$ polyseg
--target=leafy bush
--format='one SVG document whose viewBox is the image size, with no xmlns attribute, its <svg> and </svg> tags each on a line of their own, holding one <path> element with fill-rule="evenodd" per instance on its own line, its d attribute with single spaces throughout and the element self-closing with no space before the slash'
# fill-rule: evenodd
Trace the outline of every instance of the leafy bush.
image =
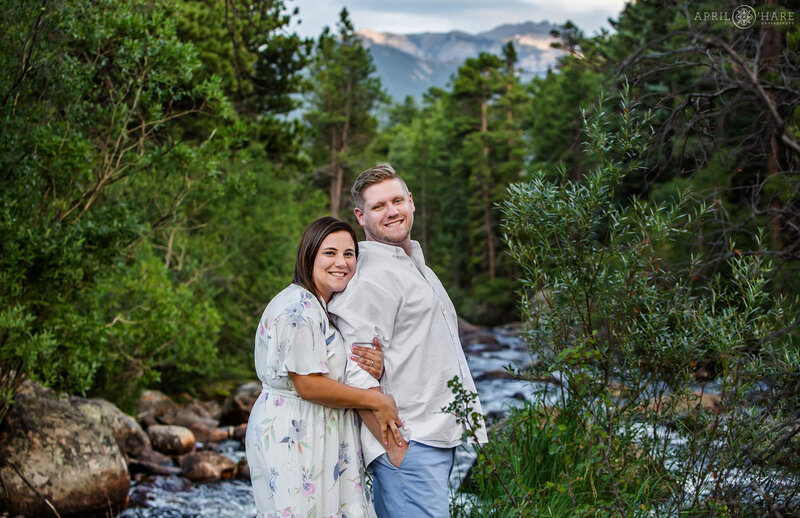
<svg viewBox="0 0 800 518">
<path fill-rule="evenodd" d="M 529 409 L 511 415 L 497 441 L 477 466 L 478 501 L 493 504 L 492 513 L 506 513 L 486 472 L 499 474 L 509 488 L 523 488 L 530 502 L 509 515 L 560 514 L 552 487 L 568 494 L 576 513 L 591 515 L 694 515 L 786 513 L 796 511 L 800 492 L 795 463 L 800 429 L 800 376 L 796 375 L 800 352 L 793 322 L 797 314 L 796 303 L 769 294 L 770 263 L 759 250 L 743 253 L 731 245 L 726 278 L 720 275 L 701 285 L 693 273 L 704 261 L 696 256 L 685 269 L 668 267 L 657 252 L 716 209 L 692 202 L 688 192 L 678 193 L 670 204 L 618 198 L 616 188 L 625 177 L 638 172 L 639 159 L 648 143 L 648 116 L 639 114 L 626 90 L 621 93 L 617 113 L 598 112 L 586 125 L 590 150 L 600 165 L 577 182 L 568 180 L 564 173 L 535 172 L 528 183 L 513 185 L 502 208 L 509 251 L 523 270 L 522 313 L 534 362 L 515 374 L 531 380 L 557 379 L 556 386 L 540 392 L 535 427 Z M 559 475 L 532 479 L 526 467 L 532 464 Z M 703 374 L 714 382 L 698 384 L 700 366 L 708 367 Z M 708 387 L 716 396 L 702 393 Z"/>
<path fill-rule="evenodd" d="M 96 325 L 103 327 L 106 331 L 92 347 L 100 352 L 93 391 L 111 399 L 129 411 L 133 409 L 141 388 L 154 387 L 169 392 L 187 391 L 204 384 L 217 373 L 219 364 L 215 345 L 221 325 L 221 320 L 215 308 L 206 300 L 194 293 L 192 287 L 172 282 L 162 259 L 153 255 L 151 247 L 142 245 L 137 256 L 130 265 L 123 265 L 101 280 L 92 291 L 84 294 L 81 306 L 91 314 Z M 62 331 L 61 336 L 68 337 L 68 333 Z"/>
<path fill-rule="evenodd" d="M 113 284 L 118 266 L 149 233 L 169 222 L 191 184 L 213 179 L 220 149 L 211 138 L 213 126 L 185 139 L 179 121 L 191 118 L 210 120 L 229 111 L 215 81 L 192 81 L 199 62 L 194 47 L 178 40 L 168 2 L 139 0 L 82 2 L 17 0 L 0 13 L 0 28 L 5 36 L 0 46 L 0 245 L 0 341 L 0 421 L 21 381 L 29 377 L 64 391 L 83 392 L 93 385 L 95 371 L 111 359 L 100 345 L 108 342 L 106 322 L 86 302 L 87 296 Z M 159 290 L 150 284 L 151 295 Z"/>
<path fill-rule="evenodd" d="M 479 452 L 477 460 L 460 489 L 460 494 L 453 503 L 452 516 L 527 517 L 543 516 L 552 517 L 595 516 L 605 514 L 614 508 L 613 492 L 609 477 L 597 477 L 593 467 L 600 452 L 587 443 L 582 425 L 583 420 L 572 406 L 562 410 L 529 401 L 521 408 L 513 409 L 508 417 L 494 427 L 490 432 L 490 442 Z M 625 514 L 640 512 L 644 505 L 664 495 L 663 475 L 656 465 L 645 466 L 640 461 L 626 462 L 620 457 L 616 462 L 625 467 L 617 473 L 624 475 L 626 479 L 618 481 Z"/>
</svg>

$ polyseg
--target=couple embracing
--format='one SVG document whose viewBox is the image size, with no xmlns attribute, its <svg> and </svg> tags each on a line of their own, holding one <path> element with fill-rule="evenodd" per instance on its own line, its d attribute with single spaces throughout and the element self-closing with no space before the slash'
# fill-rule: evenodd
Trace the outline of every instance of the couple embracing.
<svg viewBox="0 0 800 518">
<path fill-rule="evenodd" d="M 288 517 L 346 518 L 447 517 L 449 505 L 448 482 L 456 448 L 465 432 L 454 416 L 441 411 L 454 399 L 446 382 L 457 376 L 466 390 L 476 391 L 458 336 L 456 310 L 438 278 L 425 264 L 420 244 L 410 238 L 415 205 L 406 185 L 389 164 L 378 164 L 359 175 L 352 189 L 358 223 L 364 228 L 367 240 L 358 244 L 351 225 L 332 217 L 319 218 L 306 229 L 299 243 L 293 283 L 270 301 L 260 321 L 255 338 L 255 365 L 264 389 L 253 407 L 247 429 L 246 448 L 259 518 Z M 365 465 L 371 474 L 371 492 L 365 480 Z M 481 428 L 477 438 L 485 443 L 485 431 Z"/>
</svg>

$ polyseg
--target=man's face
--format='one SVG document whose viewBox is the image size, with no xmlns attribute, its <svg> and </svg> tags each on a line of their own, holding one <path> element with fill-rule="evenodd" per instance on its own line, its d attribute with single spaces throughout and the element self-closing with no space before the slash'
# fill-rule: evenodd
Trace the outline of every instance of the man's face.
<svg viewBox="0 0 800 518">
<path fill-rule="evenodd" d="M 363 210 L 357 207 L 355 213 L 360 225 L 364 228 L 367 239 L 395 246 L 402 246 L 408 243 L 413 222 L 414 205 L 411 194 L 407 192 L 400 180 L 392 178 L 370 186 L 363 191 Z"/>
</svg>

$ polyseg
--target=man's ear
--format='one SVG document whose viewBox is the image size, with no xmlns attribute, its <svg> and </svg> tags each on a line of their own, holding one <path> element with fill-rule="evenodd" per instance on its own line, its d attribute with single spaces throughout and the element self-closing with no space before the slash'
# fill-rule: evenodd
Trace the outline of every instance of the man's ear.
<svg viewBox="0 0 800 518">
<path fill-rule="evenodd" d="M 409 201 L 411 207 L 412 213 L 415 212 L 415 208 L 412 196 L 412 195 L 409 191 L 408 195 Z"/>
<path fill-rule="evenodd" d="M 361 209 L 357 207 L 354 208 L 354 213 L 359 223 L 363 228 L 364 225 L 364 215 Z"/>
</svg>

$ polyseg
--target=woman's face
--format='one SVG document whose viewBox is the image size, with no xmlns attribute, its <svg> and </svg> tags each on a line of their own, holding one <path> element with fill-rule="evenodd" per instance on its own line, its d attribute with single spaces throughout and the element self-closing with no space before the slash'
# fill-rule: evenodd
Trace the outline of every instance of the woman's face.
<svg viewBox="0 0 800 518">
<path fill-rule="evenodd" d="M 330 234 L 323 239 L 314 261 L 312 278 L 315 286 L 320 295 L 327 303 L 334 293 L 343 291 L 352 277 L 356 267 L 355 243 L 349 233 L 345 231 L 339 231 Z"/>
</svg>

